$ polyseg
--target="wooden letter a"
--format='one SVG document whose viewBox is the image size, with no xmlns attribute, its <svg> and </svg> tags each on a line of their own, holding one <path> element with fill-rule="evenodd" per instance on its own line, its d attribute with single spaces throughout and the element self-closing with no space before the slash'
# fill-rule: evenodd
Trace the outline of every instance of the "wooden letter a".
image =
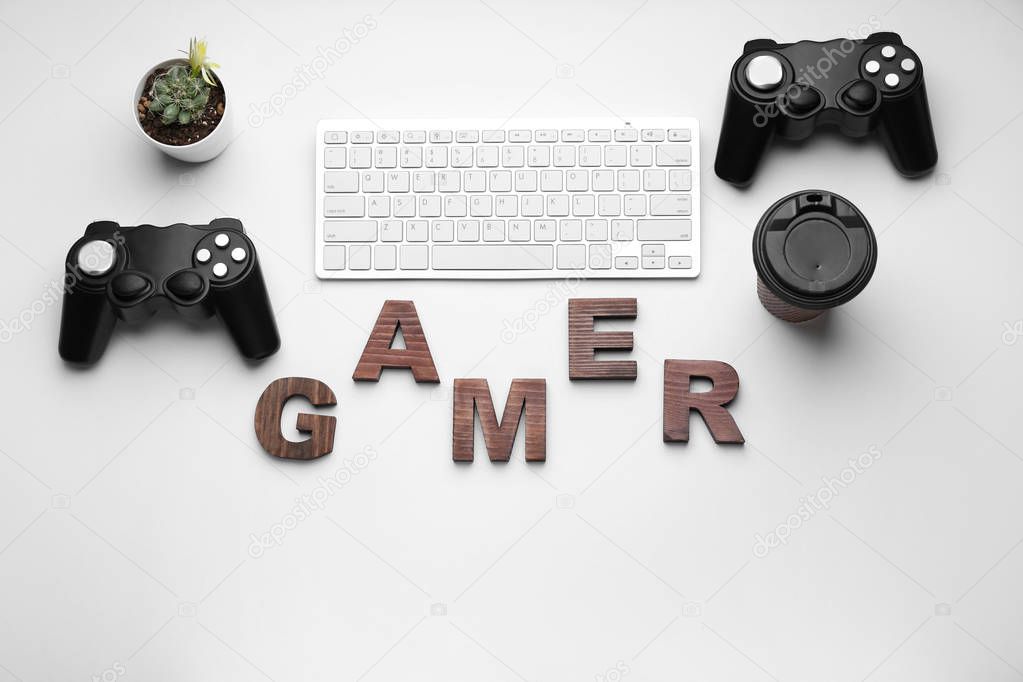
<svg viewBox="0 0 1023 682">
<path fill-rule="evenodd" d="M 353 375 L 355 381 L 378 381 L 384 368 L 410 369 L 417 383 L 439 383 L 439 377 L 413 301 L 386 300 L 382 308 Z M 406 349 L 396 349 L 391 347 L 400 326 Z"/>
</svg>

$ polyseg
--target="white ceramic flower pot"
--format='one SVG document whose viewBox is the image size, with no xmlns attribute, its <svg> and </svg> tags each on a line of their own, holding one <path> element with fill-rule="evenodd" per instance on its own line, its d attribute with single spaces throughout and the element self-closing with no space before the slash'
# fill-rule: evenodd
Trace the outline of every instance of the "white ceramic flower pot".
<svg viewBox="0 0 1023 682">
<path fill-rule="evenodd" d="M 143 93 L 148 78 L 154 71 L 179 64 L 188 65 L 187 60 L 178 58 L 164 61 L 146 70 L 135 89 L 131 105 L 132 117 L 144 138 L 149 144 L 172 157 L 183 161 L 196 163 L 211 160 L 223 152 L 233 137 L 232 113 L 234 108 L 227 94 L 226 84 L 218 73 L 217 78 L 225 90 L 225 109 L 221 120 L 210 134 L 195 143 L 180 146 L 164 144 L 152 138 L 143 130 L 138 117 L 138 103 Z"/>
</svg>

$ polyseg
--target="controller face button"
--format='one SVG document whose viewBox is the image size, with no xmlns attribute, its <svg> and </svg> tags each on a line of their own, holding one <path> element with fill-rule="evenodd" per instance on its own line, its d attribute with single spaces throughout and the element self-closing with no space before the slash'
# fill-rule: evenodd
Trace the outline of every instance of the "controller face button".
<svg viewBox="0 0 1023 682">
<path fill-rule="evenodd" d="M 781 84 L 784 74 L 781 62 L 776 56 L 767 54 L 754 57 L 747 65 L 745 71 L 745 77 L 750 86 L 759 91 L 769 91 Z"/>
<path fill-rule="evenodd" d="M 113 245 L 109 242 L 104 240 L 93 240 L 83 245 L 79 250 L 77 257 L 77 266 L 84 274 L 92 276 L 101 276 L 107 274 L 113 267 L 116 260 L 116 252 Z"/>
<path fill-rule="evenodd" d="M 885 76 L 884 81 L 886 86 L 890 88 L 896 88 L 900 84 L 901 80 L 898 74 L 890 73 Z"/>
<path fill-rule="evenodd" d="M 123 273 L 114 278 L 111 284 L 111 289 L 114 296 L 121 301 L 132 301 L 146 294 L 152 288 L 149 280 L 138 274 L 129 272 Z"/>
<path fill-rule="evenodd" d="M 893 59 L 896 54 L 896 49 L 890 45 L 885 45 L 881 50 L 881 55 L 884 59 L 889 60 Z"/>
<path fill-rule="evenodd" d="M 185 300 L 191 301 L 201 296 L 204 288 L 204 283 L 202 277 L 194 271 L 183 271 L 174 275 L 166 282 L 166 289 L 179 298 Z"/>
<path fill-rule="evenodd" d="M 196 251 L 196 259 L 200 264 L 204 264 L 210 261 L 212 255 L 209 249 L 203 248 Z"/>
<path fill-rule="evenodd" d="M 246 259 L 247 255 L 244 249 L 239 247 L 235 247 L 231 252 L 231 257 L 234 262 L 239 263 L 243 262 Z"/>
<path fill-rule="evenodd" d="M 902 70 L 906 73 L 911 73 L 916 69 L 916 64 L 914 60 L 910 58 L 906 58 L 901 61 L 900 66 Z"/>
<path fill-rule="evenodd" d="M 228 270 L 227 265 L 221 262 L 219 262 L 213 265 L 212 271 L 214 276 L 218 278 L 223 278 L 227 276 Z"/>
<path fill-rule="evenodd" d="M 854 83 L 842 93 L 842 100 L 844 104 L 854 111 L 866 111 L 873 107 L 877 96 L 877 90 L 873 84 L 865 80 L 859 80 Z"/>
<path fill-rule="evenodd" d="M 215 236 L 214 241 L 215 245 L 220 248 L 225 248 L 230 244 L 230 240 L 228 235 L 224 233 L 220 233 Z"/>
<path fill-rule="evenodd" d="M 875 60 L 869 60 L 865 65 L 865 69 L 867 73 L 872 75 L 877 74 L 880 70 L 880 63 Z"/>
</svg>

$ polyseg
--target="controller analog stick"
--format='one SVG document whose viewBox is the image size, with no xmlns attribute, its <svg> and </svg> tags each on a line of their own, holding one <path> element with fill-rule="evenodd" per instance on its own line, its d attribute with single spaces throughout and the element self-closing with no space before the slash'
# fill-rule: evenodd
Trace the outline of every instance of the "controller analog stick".
<svg viewBox="0 0 1023 682">
<path fill-rule="evenodd" d="M 772 90 L 782 83 L 784 72 L 780 60 L 773 55 L 764 54 L 754 57 L 747 65 L 745 71 L 746 80 L 752 88 L 764 92 Z"/>
<path fill-rule="evenodd" d="M 786 102 L 786 109 L 796 115 L 802 115 L 807 114 L 817 109 L 822 100 L 820 93 L 813 87 L 802 88 L 793 96 L 788 98 Z"/>
<path fill-rule="evenodd" d="M 174 275 L 166 281 L 166 289 L 176 297 L 183 300 L 190 301 L 195 299 L 201 296 L 204 290 L 204 282 L 202 277 L 198 273 L 191 271 L 183 271 Z"/>
<path fill-rule="evenodd" d="M 116 252 L 114 247 L 108 240 L 94 240 L 85 244 L 78 250 L 77 263 L 79 270 L 88 275 L 97 277 L 107 274 L 113 267 L 116 261 Z"/>
<path fill-rule="evenodd" d="M 844 104 L 854 111 L 866 111 L 873 107 L 877 98 L 877 89 L 873 84 L 865 80 L 858 80 L 849 87 L 845 91 L 842 95 L 842 100 Z"/>
<path fill-rule="evenodd" d="M 120 274 L 111 282 L 111 290 L 113 294 L 118 300 L 125 301 L 132 301 L 143 296 L 151 290 L 152 286 L 148 279 L 136 273 L 129 272 Z"/>
</svg>

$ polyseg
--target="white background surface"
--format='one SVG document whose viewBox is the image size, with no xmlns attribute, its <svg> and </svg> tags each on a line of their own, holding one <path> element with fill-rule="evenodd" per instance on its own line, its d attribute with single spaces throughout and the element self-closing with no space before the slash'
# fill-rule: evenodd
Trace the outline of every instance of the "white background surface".
<svg viewBox="0 0 1023 682">
<path fill-rule="evenodd" d="M 0 261 L 3 321 L 26 315 L 31 329 L 4 334 L 0 490 L 0 680 L 617 680 L 616 665 L 628 680 L 1019 680 L 1023 675 L 1023 435 L 1019 394 L 1023 338 L 1006 331 L 1023 318 L 1023 235 L 1017 213 L 1023 96 L 1013 85 L 1023 47 L 1023 9 L 1011 0 L 970 1 L 736 2 L 345 2 L 0 2 L 0 51 L 5 63 L 0 111 L 3 195 Z M 550 283 L 320 283 L 312 277 L 312 131 L 321 117 L 606 115 L 696 115 L 703 125 L 703 275 L 683 282 L 585 282 L 571 292 Z M 711 174 L 729 68 L 747 38 L 828 39 L 872 23 L 901 33 L 923 58 L 941 158 L 935 177 L 909 182 L 897 176 L 880 145 L 821 135 L 802 148 L 773 148 L 750 191 L 736 191 Z M 259 367 L 245 366 L 218 323 L 197 331 L 172 318 L 118 332 L 98 367 L 71 371 L 56 356 L 60 306 L 44 302 L 70 244 L 93 218 L 149 223 L 202 222 L 224 214 L 241 218 L 257 243 L 285 345 Z M 815 186 L 845 194 L 863 210 L 879 235 L 880 263 L 867 291 L 821 323 L 798 329 L 773 320 L 755 300 L 750 233 L 761 213 L 784 193 Z M 181 165 L 148 148 L 131 127 L 129 99 L 140 72 L 184 47 L 193 33 L 209 37 L 241 134 L 222 157 L 199 168 Z M 450 462 L 450 385 L 459 376 L 487 376 L 500 406 L 512 377 L 548 377 L 549 459 L 526 467 L 519 442 L 509 465 Z M 261 453 L 251 430 L 254 402 L 271 379 L 290 375 L 320 377 L 340 396 L 336 451 L 316 463 L 281 463 Z M 701 423 L 688 446 L 660 442 L 661 362 L 665 357 L 726 360 L 736 366 L 743 384 L 733 412 L 749 443 L 742 449 L 716 447 Z M 571 385 L 567 379 L 566 296 L 637 296 L 637 382 Z M 415 299 L 442 378 L 440 388 L 414 385 L 407 373 L 388 373 L 378 385 L 354 385 L 349 376 L 384 299 Z M 267 102 L 295 73 L 369 13 L 378 25 L 338 63 L 256 128 L 246 121 L 250 103 Z M 855 457 L 875 446 L 882 456 L 763 559 L 753 556 L 754 536 L 772 532 Z M 248 546 L 365 447 L 377 456 L 316 512 L 255 559 Z M 534 330 L 504 343 L 504 323 L 539 312 Z M 556 78 L 558 64 L 572 65 L 573 78 Z"/>
</svg>

